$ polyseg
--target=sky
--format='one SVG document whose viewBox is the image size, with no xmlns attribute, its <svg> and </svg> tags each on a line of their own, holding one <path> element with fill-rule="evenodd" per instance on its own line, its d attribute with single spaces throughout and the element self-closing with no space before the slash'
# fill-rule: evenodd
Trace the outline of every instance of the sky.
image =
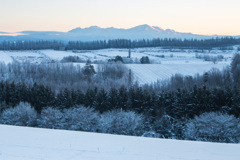
<svg viewBox="0 0 240 160">
<path fill-rule="evenodd" d="M 212 35 L 216 34 L 221 35 L 240 35 L 240 0 L 0 0 L 0 32 L 15 32 L 28 30 L 41 31 L 68 31 L 74 28 L 80 27 L 99 26 L 104 28 L 108 27 L 125 28 L 130 28 L 138 25 L 147 24 L 153 26 L 158 26 L 164 29 L 173 29 L 179 32 L 190 32 L 196 34 Z"/>
</svg>

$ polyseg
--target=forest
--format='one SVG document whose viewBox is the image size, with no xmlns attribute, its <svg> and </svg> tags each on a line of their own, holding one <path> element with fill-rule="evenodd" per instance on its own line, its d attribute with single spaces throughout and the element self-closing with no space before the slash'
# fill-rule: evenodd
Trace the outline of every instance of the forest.
<svg viewBox="0 0 240 160">
<path fill-rule="evenodd" d="M 221 71 L 216 69 L 213 69 L 201 75 L 191 76 L 184 76 L 177 74 L 167 81 L 158 82 L 151 84 L 140 85 L 134 82 L 134 77 L 124 65 L 120 62 L 110 62 L 103 64 L 99 64 L 97 73 L 89 60 L 84 67 L 69 64 L 59 63 L 36 64 L 12 62 L 14 63 L 6 65 L 1 62 L 0 69 L 1 78 L 0 87 L 0 122 L 4 124 L 8 124 L 30 126 L 87 131 L 107 133 L 144 136 L 168 138 L 199 140 L 207 141 L 239 143 L 240 139 L 240 128 L 239 124 L 240 110 L 239 102 L 240 100 L 240 54 L 235 54 L 230 66 Z"/>
<path fill-rule="evenodd" d="M 117 48 L 130 48 L 153 47 L 176 48 L 199 49 L 211 49 L 217 47 L 224 50 L 229 49 L 228 45 L 229 46 L 240 44 L 240 38 L 228 37 L 216 37 L 216 38 L 197 40 L 199 39 L 183 39 L 169 38 L 162 39 L 158 38 L 149 40 L 150 39 L 134 40 L 122 39 L 104 40 L 84 42 L 82 41 L 71 41 L 67 42 L 59 41 L 47 41 L 43 40 L 35 41 L 4 41 L 0 42 L 0 50 L 31 50 L 50 49 L 54 49 L 59 50 L 57 49 L 74 50 L 94 50 L 98 49 Z"/>
</svg>

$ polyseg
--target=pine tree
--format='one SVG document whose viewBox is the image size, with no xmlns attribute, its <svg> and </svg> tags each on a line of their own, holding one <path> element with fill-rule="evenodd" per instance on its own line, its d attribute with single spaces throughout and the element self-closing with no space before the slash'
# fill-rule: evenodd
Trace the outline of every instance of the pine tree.
<svg viewBox="0 0 240 160">
<path fill-rule="evenodd" d="M 83 92 L 81 90 L 77 90 L 76 93 L 77 98 L 76 96 L 77 100 L 76 98 L 76 103 L 77 105 L 84 104 L 84 100 L 85 98 Z"/>
<path fill-rule="evenodd" d="M 128 94 L 127 90 L 125 86 L 121 86 L 118 91 L 118 105 L 117 103 L 118 107 L 119 108 L 125 110 L 127 110 Z"/>
<path fill-rule="evenodd" d="M 95 99 L 94 104 L 95 109 L 101 113 L 105 112 L 106 111 L 110 110 L 110 105 L 108 99 L 109 101 L 109 98 L 107 92 L 103 89 L 101 89 L 97 94 Z"/>
<path fill-rule="evenodd" d="M 16 87 L 14 82 L 13 81 L 10 85 L 9 90 L 9 97 L 10 95 L 9 100 L 9 104 L 13 106 L 16 106 L 19 102 L 19 98 L 17 92 Z"/>
<path fill-rule="evenodd" d="M 139 113 L 142 113 L 144 110 L 144 105 L 145 101 L 144 103 L 145 97 L 145 95 L 144 95 L 141 87 L 138 87 L 135 92 L 134 104 L 135 108 L 134 106 L 135 110 Z"/>
<path fill-rule="evenodd" d="M 128 98 L 127 105 L 128 103 L 126 110 L 132 110 L 136 109 L 135 98 L 136 94 L 135 96 L 135 89 L 132 87 L 131 87 L 128 92 Z"/>
<path fill-rule="evenodd" d="M 95 99 L 95 97 L 97 93 L 97 88 L 96 88 L 93 90 L 89 88 L 86 93 L 84 97 L 84 105 L 88 107 L 92 107 L 93 105 L 93 103 Z"/>
<path fill-rule="evenodd" d="M 69 108 L 73 106 L 72 100 L 71 93 L 66 87 L 63 91 L 63 96 L 64 102 L 63 100 L 64 108 Z"/>
<path fill-rule="evenodd" d="M 111 110 L 113 109 L 117 109 L 118 107 L 118 100 L 119 96 L 118 98 L 118 92 L 116 88 L 111 88 L 108 94 L 108 96 L 109 106 Z"/>
</svg>

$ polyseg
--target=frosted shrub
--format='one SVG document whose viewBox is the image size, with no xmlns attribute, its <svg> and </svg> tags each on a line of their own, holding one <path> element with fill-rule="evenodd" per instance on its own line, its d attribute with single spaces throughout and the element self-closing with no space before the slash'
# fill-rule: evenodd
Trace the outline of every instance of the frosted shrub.
<svg viewBox="0 0 240 160">
<path fill-rule="evenodd" d="M 173 132 L 172 118 L 168 115 L 165 115 L 162 117 L 154 123 L 154 129 L 159 135 L 159 137 L 164 138 L 171 138 L 173 135 L 172 131 Z"/>
<path fill-rule="evenodd" d="M 64 116 L 62 112 L 60 110 L 49 107 L 47 108 L 42 110 L 41 115 L 40 113 L 40 118 L 38 120 L 38 126 L 41 127 L 46 128 L 61 129 L 65 128 L 64 125 L 65 125 L 64 120 Z"/>
<path fill-rule="evenodd" d="M 138 135 L 142 134 L 143 127 L 144 125 L 143 116 L 131 111 L 127 112 L 119 110 L 116 110 L 112 111 L 106 112 L 101 115 L 100 122 L 99 127 L 100 125 L 100 131 L 104 133 L 120 134 L 127 135 Z"/>
<path fill-rule="evenodd" d="M 198 140 L 212 141 L 223 142 L 227 142 L 238 143 L 240 139 L 240 127 L 239 123 L 240 123 L 239 119 L 238 119 L 231 115 L 218 113 L 210 112 L 212 113 L 205 113 L 199 116 L 197 116 L 186 124 L 185 136 L 187 139 Z"/>
<path fill-rule="evenodd" d="M 66 124 L 65 126 L 66 128 L 65 129 L 73 130 L 90 131 L 95 132 L 97 129 L 97 125 L 99 120 L 99 116 L 97 112 L 96 112 L 91 108 L 89 108 L 81 106 L 77 106 L 77 107 L 64 110 L 65 124 Z"/>
<path fill-rule="evenodd" d="M 21 126 L 35 126 L 36 124 L 37 112 L 31 106 L 29 103 L 20 102 L 16 107 L 7 109 L 3 111 L 0 118 L 0 122 L 4 124 L 16 125 Z"/>
</svg>

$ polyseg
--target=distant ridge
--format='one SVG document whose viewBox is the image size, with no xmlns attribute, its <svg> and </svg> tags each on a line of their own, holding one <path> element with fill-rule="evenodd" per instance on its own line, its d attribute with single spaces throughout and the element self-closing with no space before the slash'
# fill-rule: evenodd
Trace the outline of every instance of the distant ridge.
<svg viewBox="0 0 240 160">
<path fill-rule="evenodd" d="M 212 36 L 192 34 L 193 33 L 182 33 L 171 29 L 167 29 L 165 30 L 160 27 L 156 26 L 152 26 L 145 24 L 137 26 L 128 29 L 114 28 L 115 27 L 106 28 L 102 28 L 98 26 L 92 26 L 85 28 L 78 27 L 67 32 L 47 31 L 27 31 L 17 32 L 16 35 L 18 36 L 11 36 L 10 32 L 8 36 L 8 32 L 0 32 L 5 34 L 3 35 L 0 34 L 0 41 L 9 40 L 9 41 L 24 40 L 50 40 L 73 41 L 77 41 L 75 40 L 84 41 L 102 40 L 115 39 L 128 39 L 135 40 L 142 39 L 165 38 L 191 39 L 206 39 L 214 37 L 217 37 L 217 35 Z"/>
</svg>

